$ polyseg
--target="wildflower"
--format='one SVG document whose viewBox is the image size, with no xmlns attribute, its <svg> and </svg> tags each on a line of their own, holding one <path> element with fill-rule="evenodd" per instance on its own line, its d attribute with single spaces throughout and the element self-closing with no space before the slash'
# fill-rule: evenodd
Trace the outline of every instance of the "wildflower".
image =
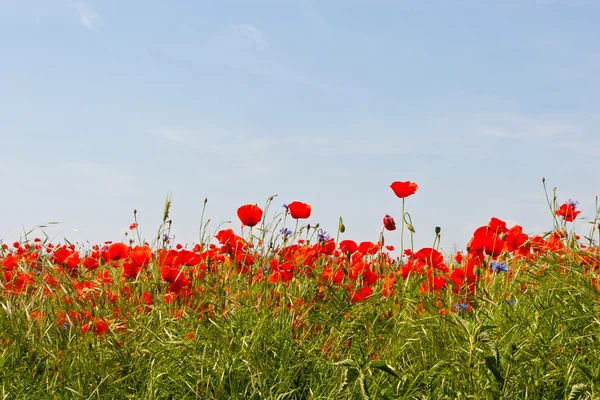
<svg viewBox="0 0 600 400">
<path fill-rule="evenodd" d="M 138 224 L 137 226 L 137 223 L 133 223 L 129 226 L 129 230 L 133 230 L 137 228 Z"/>
<path fill-rule="evenodd" d="M 387 229 L 388 231 L 392 231 L 396 229 L 396 225 L 394 219 L 390 215 L 386 214 L 383 219 L 383 223 L 386 230 Z"/>
<path fill-rule="evenodd" d="M 293 232 L 290 230 L 284 227 L 285 228 L 280 229 L 279 233 L 285 237 L 286 237 L 292 234 Z"/>
<path fill-rule="evenodd" d="M 175 239 L 175 235 L 171 236 L 169 236 L 168 232 L 164 232 L 163 235 L 163 241 L 168 244 L 171 240 Z"/>
<path fill-rule="evenodd" d="M 581 212 L 576 209 L 578 202 L 571 200 L 560 206 L 558 210 L 554 210 L 556 215 L 562 217 L 564 221 L 569 222 L 574 221 Z"/>
<path fill-rule="evenodd" d="M 462 264 L 461 263 L 463 259 L 463 255 L 460 251 L 455 254 L 454 259 L 458 264 Z"/>
<path fill-rule="evenodd" d="M 311 213 L 311 206 L 308 204 L 296 201 L 288 204 L 287 208 L 289 211 L 292 218 L 297 219 L 306 219 L 310 217 Z"/>
<path fill-rule="evenodd" d="M 347 289 L 350 295 L 350 301 L 353 303 L 363 301 L 372 295 L 373 290 L 369 287 L 361 287 L 360 289 L 356 290 Z"/>
<path fill-rule="evenodd" d="M 412 195 L 417 191 L 418 187 L 416 183 L 408 181 L 404 182 L 396 181 L 390 185 L 391 189 L 393 190 L 397 197 L 401 198 L 405 198 Z"/>
<path fill-rule="evenodd" d="M 118 242 L 120 243 L 115 243 L 109 246 L 108 249 L 108 259 L 112 261 L 116 261 L 118 260 L 127 258 L 129 255 L 129 248 L 130 247 L 123 243 Z"/>
<path fill-rule="evenodd" d="M 461 301 L 461 302 L 455 304 L 453 307 L 455 311 L 467 311 L 470 307 L 470 305 L 468 303 L 464 302 Z"/>
<path fill-rule="evenodd" d="M 319 229 L 318 232 L 317 236 L 319 241 L 327 241 L 332 238 L 331 237 L 329 234 L 321 229 Z"/>
<path fill-rule="evenodd" d="M 508 272 L 508 266 L 505 264 L 500 263 L 492 260 L 491 267 L 492 272 Z"/>
<path fill-rule="evenodd" d="M 243 225 L 247 226 L 252 227 L 256 225 L 262 220 L 263 212 L 258 206 L 250 204 L 242 206 L 238 208 L 237 213 L 238 216 Z"/>
<path fill-rule="evenodd" d="M 352 240 L 344 240 L 339 242 L 339 248 L 342 253 L 352 254 L 353 253 L 357 251 L 358 247 L 356 243 Z"/>
</svg>

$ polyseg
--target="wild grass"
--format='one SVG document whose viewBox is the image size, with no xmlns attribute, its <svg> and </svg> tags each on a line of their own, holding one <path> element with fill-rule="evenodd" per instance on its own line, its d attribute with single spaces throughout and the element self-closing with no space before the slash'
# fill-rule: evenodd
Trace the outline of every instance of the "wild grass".
<svg viewBox="0 0 600 400">
<path fill-rule="evenodd" d="M 3 295 L 0 316 L 0 392 L 3 399 L 32 398 L 256 399 L 334 399 L 338 398 L 441 399 L 477 398 L 484 399 L 522 399 L 597 398 L 600 384 L 600 321 L 599 294 L 591 280 L 597 277 L 578 261 L 574 253 L 539 258 L 533 264 L 523 261 L 510 266 L 512 274 L 490 274 L 478 281 L 476 293 L 467 300 L 448 289 L 437 292 L 422 292 L 418 283 L 410 284 L 391 297 L 376 296 L 352 304 L 343 293 L 307 277 L 296 277 L 288 283 L 248 282 L 247 275 L 225 272 L 208 275 L 202 282 L 204 297 L 198 299 L 205 312 L 192 312 L 179 302 L 157 301 L 145 311 L 133 299 L 145 291 L 164 298 L 164 283 L 157 279 L 140 280 L 129 285 L 134 291 L 128 299 L 120 295 L 115 303 L 99 301 L 78 303 L 66 284 L 60 284 L 67 296 L 49 296 L 43 284 L 26 296 Z M 88 308 L 94 317 L 113 316 L 116 309 L 127 321 L 121 325 L 106 319 L 111 328 L 105 335 L 85 334 L 76 322 L 58 325 L 55 314 Z M 98 293 L 100 300 L 106 292 L 121 290 L 122 282 L 117 278 Z M 161 275 L 149 266 L 150 276 Z M 459 305 L 468 301 L 468 309 Z"/>
</svg>

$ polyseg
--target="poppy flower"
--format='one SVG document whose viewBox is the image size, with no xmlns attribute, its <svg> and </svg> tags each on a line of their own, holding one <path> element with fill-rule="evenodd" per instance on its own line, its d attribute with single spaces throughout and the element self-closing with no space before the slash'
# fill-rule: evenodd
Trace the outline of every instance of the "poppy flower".
<svg viewBox="0 0 600 400">
<path fill-rule="evenodd" d="M 383 217 L 383 222 L 385 229 L 389 230 L 387 231 L 392 231 L 396 229 L 396 227 L 395 220 L 391 216 L 386 214 L 384 218 Z"/>
<path fill-rule="evenodd" d="M 243 225 L 247 226 L 252 227 L 256 225 L 260 222 L 262 218 L 263 212 L 258 206 L 250 204 L 242 206 L 238 208 L 237 213 L 238 216 Z"/>
<path fill-rule="evenodd" d="M 344 240 L 339 242 L 339 248 L 342 253 L 346 253 L 351 254 L 357 251 L 358 247 L 358 246 L 355 241 L 349 240 Z"/>
<path fill-rule="evenodd" d="M 560 206 L 558 210 L 554 210 L 556 215 L 562 217 L 564 221 L 569 222 L 573 222 L 582 211 L 576 210 L 577 202 L 570 200 L 564 204 Z"/>
<path fill-rule="evenodd" d="M 356 290 L 353 290 L 349 289 L 350 299 L 352 303 L 363 301 L 372 295 L 372 289 L 369 287 L 363 287 L 355 291 Z"/>
<path fill-rule="evenodd" d="M 417 191 L 418 187 L 416 183 L 408 181 L 404 182 L 396 181 L 390 185 L 391 189 L 393 190 L 397 197 L 401 198 L 405 198 L 412 195 Z"/>
<path fill-rule="evenodd" d="M 109 260 L 114 261 L 127 258 L 129 255 L 130 248 L 126 244 L 118 242 L 120 243 L 115 243 L 109 246 L 107 252 L 107 256 Z"/>
<path fill-rule="evenodd" d="M 288 204 L 287 208 L 289 211 L 292 218 L 297 219 L 306 219 L 310 217 L 311 213 L 311 206 L 308 204 L 296 201 Z"/>
</svg>

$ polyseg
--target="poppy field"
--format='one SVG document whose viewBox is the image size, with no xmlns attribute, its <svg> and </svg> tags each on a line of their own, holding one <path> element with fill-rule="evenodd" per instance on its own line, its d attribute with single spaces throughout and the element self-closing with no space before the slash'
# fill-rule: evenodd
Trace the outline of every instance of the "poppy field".
<svg viewBox="0 0 600 400">
<path fill-rule="evenodd" d="M 264 205 L 246 204 L 236 210 L 242 229 L 210 229 L 202 217 L 200 242 L 191 244 L 177 243 L 171 234 L 170 201 L 166 202 L 161 225 L 150 241 L 144 240 L 135 213 L 125 242 L 107 242 L 89 247 L 32 236 L 13 243 L 2 243 L 0 254 L 0 395 L 1 399 L 134 399 L 591 399 L 600 397 L 600 208 L 581 211 L 575 201 L 559 203 L 555 193 L 548 196 L 548 232 L 530 234 L 520 225 L 510 226 L 499 217 L 484 221 L 461 251 L 444 255 L 440 250 L 440 228 L 436 228 L 432 247 L 413 248 L 415 232 L 409 213 L 411 201 L 418 201 L 418 184 L 400 181 L 390 184 L 390 196 L 398 197 L 398 209 L 382 213 L 382 234 L 369 243 L 342 238 L 345 228 L 342 217 L 337 227 L 323 227 L 311 220 L 312 205 L 297 201 L 275 206 L 273 196 Z M 578 235 L 572 225 L 585 216 L 590 225 L 590 234 Z"/>
</svg>

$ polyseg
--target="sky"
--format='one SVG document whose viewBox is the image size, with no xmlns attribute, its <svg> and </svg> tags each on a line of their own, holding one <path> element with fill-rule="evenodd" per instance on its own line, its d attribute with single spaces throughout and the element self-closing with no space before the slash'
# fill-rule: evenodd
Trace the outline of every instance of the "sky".
<svg viewBox="0 0 600 400">
<path fill-rule="evenodd" d="M 0 0 L 0 165 L 2 173 L 0 204 L 0 240 L 10 243 L 35 228 L 31 235 L 91 244 L 122 240 L 136 208 L 141 235 L 151 241 L 161 223 L 165 198 L 171 196 L 172 233 L 181 244 L 197 242 L 204 199 L 210 229 L 229 228 L 241 232 L 236 208 L 249 202 L 263 207 L 268 197 L 275 194 L 269 217 L 282 210 L 281 205 L 295 200 L 312 204 L 311 222 L 335 236 L 340 215 L 347 229 L 339 238 L 377 241 L 385 213 L 400 221 L 402 203 L 388 187 L 393 181 L 415 181 L 420 189 L 405 201 L 415 227 L 415 247 L 431 247 L 436 226 L 441 227 L 441 249 L 464 248 L 473 231 L 494 217 L 523 226 L 525 233 L 536 234 L 552 229 L 552 216 L 545 199 L 542 177 L 550 190 L 556 186 L 558 203 L 576 199 L 582 212 L 575 229 L 586 233 L 595 215 L 595 196 L 600 195 L 600 3 L 596 0 L 258 0 L 218 1 L 106 0 L 100 1 Z M 386 244 L 400 245 L 400 230 L 386 233 Z M 51 220 L 61 223 L 37 229 Z"/>
</svg>

